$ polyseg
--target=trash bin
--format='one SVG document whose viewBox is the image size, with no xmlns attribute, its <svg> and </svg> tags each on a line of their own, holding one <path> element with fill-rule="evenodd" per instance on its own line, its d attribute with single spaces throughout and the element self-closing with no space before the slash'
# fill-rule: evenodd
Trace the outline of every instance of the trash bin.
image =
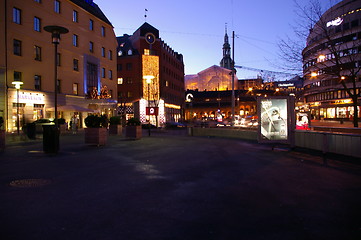
<svg viewBox="0 0 361 240">
<path fill-rule="evenodd" d="M 29 123 L 25 125 L 24 128 L 25 128 L 24 130 L 26 131 L 26 135 L 27 135 L 29 139 L 36 139 L 36 124 L 34 123 Z"/>
<path fill-rule="evenodd" d="M 59 149 L 59 129 L 57 129 L 55 125 L 43 125 L 43 151 L 46 153 L 58 153 Z"/>
</svg>

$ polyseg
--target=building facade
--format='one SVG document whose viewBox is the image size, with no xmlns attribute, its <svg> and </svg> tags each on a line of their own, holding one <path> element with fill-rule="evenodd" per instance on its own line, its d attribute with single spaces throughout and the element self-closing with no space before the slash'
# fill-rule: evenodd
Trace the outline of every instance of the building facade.
<svg viewBox="0 0 361 240">
<path fill-rule="evenodd" d="M 58 88 L 57 99 L 59 109 L 64 106 L 63 110 L 59 110 L 58 117 L 64 117 L 68 122 L 74 114 L 82 120 L 87 113 L 82 108 L 88 108 L 99 113 L 112 114 L 112 109 L 116 104 L 116 39 L 112 25 L 96 4 L 91 0 L 14 0 L 10 1 L 0 0 L 1 8 L 1 25 L 0 49 L 2 53 L 0 60 L 0 115 L 6 119 L 6 130 L 11 132 L 15 130 L 17 115 L 17 107 L 19 107 L 20 126 L 26 123 L 42 118 L 54 118 L 55 60 L 54 44 L 52 44 L 51 33 L 44 30 L 44 26 L 55 25 L 65 27 L 70 31 L 62 35 L 57 52 L 57 79 L 56 83 Z M 12 82 L 21 82 L 21 89 L 17 92 Z"/>
<path fill-rule="evenodd" d="M 159 30 L 147 23 L 145 23 L 131 35 L 126 34 L 117 38 L 118 43 L 117 52 L 118 102 L 118 112 L 127 118 L 136 117 L 140 119 L 142 123 L 150 122 L 155 125 L 160 126 L 166 122 L 181 121 L 184 102 L 184 66 L 182 54 L 175 51 L 162 40 L 159 35 Z"/>
<path fill-rule="evenodd" d="M 326 11 L 311 30 L 307 40 L 307 45 L 303 52 L 304 92 L 304 97 L 306 105 L 310 108 L 312 115 L 317 119 L 352 119 L 354 113 L 353 102 L 349 93 L 355 93 L 359 95 L 361 88 L 360 74 L 361 58 L 361 8 L 360 1 L 354 0 L 344 0 Z M 358 115 L 360 118 L 360 97 L 354 100 L 358 103 Z M 346 91 L 345 86 L 352 92 Z"/>
</svg>

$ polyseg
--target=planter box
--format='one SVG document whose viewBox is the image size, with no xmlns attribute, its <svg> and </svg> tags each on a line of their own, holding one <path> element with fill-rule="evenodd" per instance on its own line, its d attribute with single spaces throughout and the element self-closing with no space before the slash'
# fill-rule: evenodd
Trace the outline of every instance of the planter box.
<svg viewBox="0 0 361 240">
<path fill-rule="evenodd" d="M 3 151 L 5 148 L 5 130 L 0 130 L 0 151 Z"/>
<path fill-rule="evenodd" d="M 97 145 L 97 146 L 101 145 L 105 145 L 107 142 L 108 136 L 108 132 L 106 128 L 86 128 L 84 129 L 85 143 L 91 145 Z"/>
<path fill-rule="evenodd" d="M 122 125 L 109 125 L 109 134 L 116 135 L 122 135 Z"/>
<path fill-rule="evenodd" d="M 142 130 L 141 126 L 126 126 L 126 136 L 127 138 L 136 139 L 140 139 L 142 136 Z"/>
</svg>

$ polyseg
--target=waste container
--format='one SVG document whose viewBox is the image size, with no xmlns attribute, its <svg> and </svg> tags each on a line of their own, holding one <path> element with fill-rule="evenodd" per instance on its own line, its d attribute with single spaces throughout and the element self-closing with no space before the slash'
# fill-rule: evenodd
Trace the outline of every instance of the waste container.
<svg viewBox="0 0 361 240">
<path fill-rule="evenodd" d="M 54 125 L 43 125 L 43 151 L 46 153 L 58 153 L 59 149 L 59 129 Z"/>
<path fill-rule="evenodd" d="M 26 131 L 26 135 L 27 135 L 29 139 L 36 139 L 36 124 L 34 123 L 29 123 L 25 125 L 24 128 L 25 128 L 24 130 Z"/>
</svg>

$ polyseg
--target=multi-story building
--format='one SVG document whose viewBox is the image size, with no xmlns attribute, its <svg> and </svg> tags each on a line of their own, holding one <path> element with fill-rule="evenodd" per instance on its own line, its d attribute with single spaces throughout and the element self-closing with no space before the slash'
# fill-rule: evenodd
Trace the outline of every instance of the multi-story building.
<svg viewBox="0 0 361 240">
<path fill-rule="evenodd" d="M 117 38 L 118 42 L 117 55 L 118 97 L 119 111 L 128 118 L 133 116 L 139 118 L 142 123 L 149 121 L 153 124 L 159 126 L 166 122 L 181 120 L 184 101 L 184 66 L 182 54 L 175 51 L 164 42 L 159 36 L 159 30 L 147 23 L 145 23 L 131 35 L 126 34 Z"/>
<path fill-rule="evenodd" d="M 361 60 L 361 6 L 359 0 L 344 0 L 326 11 L 311 30 L 307 40 L 307 45 L 303 52 L 304 90 L 304 98 L 307 105 L 311 108 L 311 112 L 314 117 L 318 119 L 344 119 L 353 118 L 354 112 L 353 101 L 349 93 L 353 93 L 359 94 L 361 90 L 360 72 Z M 360 116 L 360 98 L 353 100 L 358 102 L 358 116 Z M 351 90 L 349 92 L 345 89 Z"/>
<path fill-rule="evenodd" d="M 70 31 L 62 36 L 57 48 L 57 86 L 58 90 L 57 97 L 59 116 L 69 121 L 72 115 L 76 115 L 83 119 L 88 107 L 100 113 L 112 114 L 111 108 L 116 106 L 116 39 L 112 25 L 96 4 L 91 0 L 14 0 L 10 1 L 0 0 L 1 31 L 0 46 L 0 113 L 6 120 L 6 131 L 12 131 L 16 130 L 17 106 L 19 106 L 19 113 L 20 125 L 42 118 L 49 118 L 54 117 L 55 87 L 55 54 L 50 33 L 44 30 L 44 26 L 55 25 L 64 27 Z M 22 83 L 21 88 L 17 93 L 13 81 Z"/>
</svg>

